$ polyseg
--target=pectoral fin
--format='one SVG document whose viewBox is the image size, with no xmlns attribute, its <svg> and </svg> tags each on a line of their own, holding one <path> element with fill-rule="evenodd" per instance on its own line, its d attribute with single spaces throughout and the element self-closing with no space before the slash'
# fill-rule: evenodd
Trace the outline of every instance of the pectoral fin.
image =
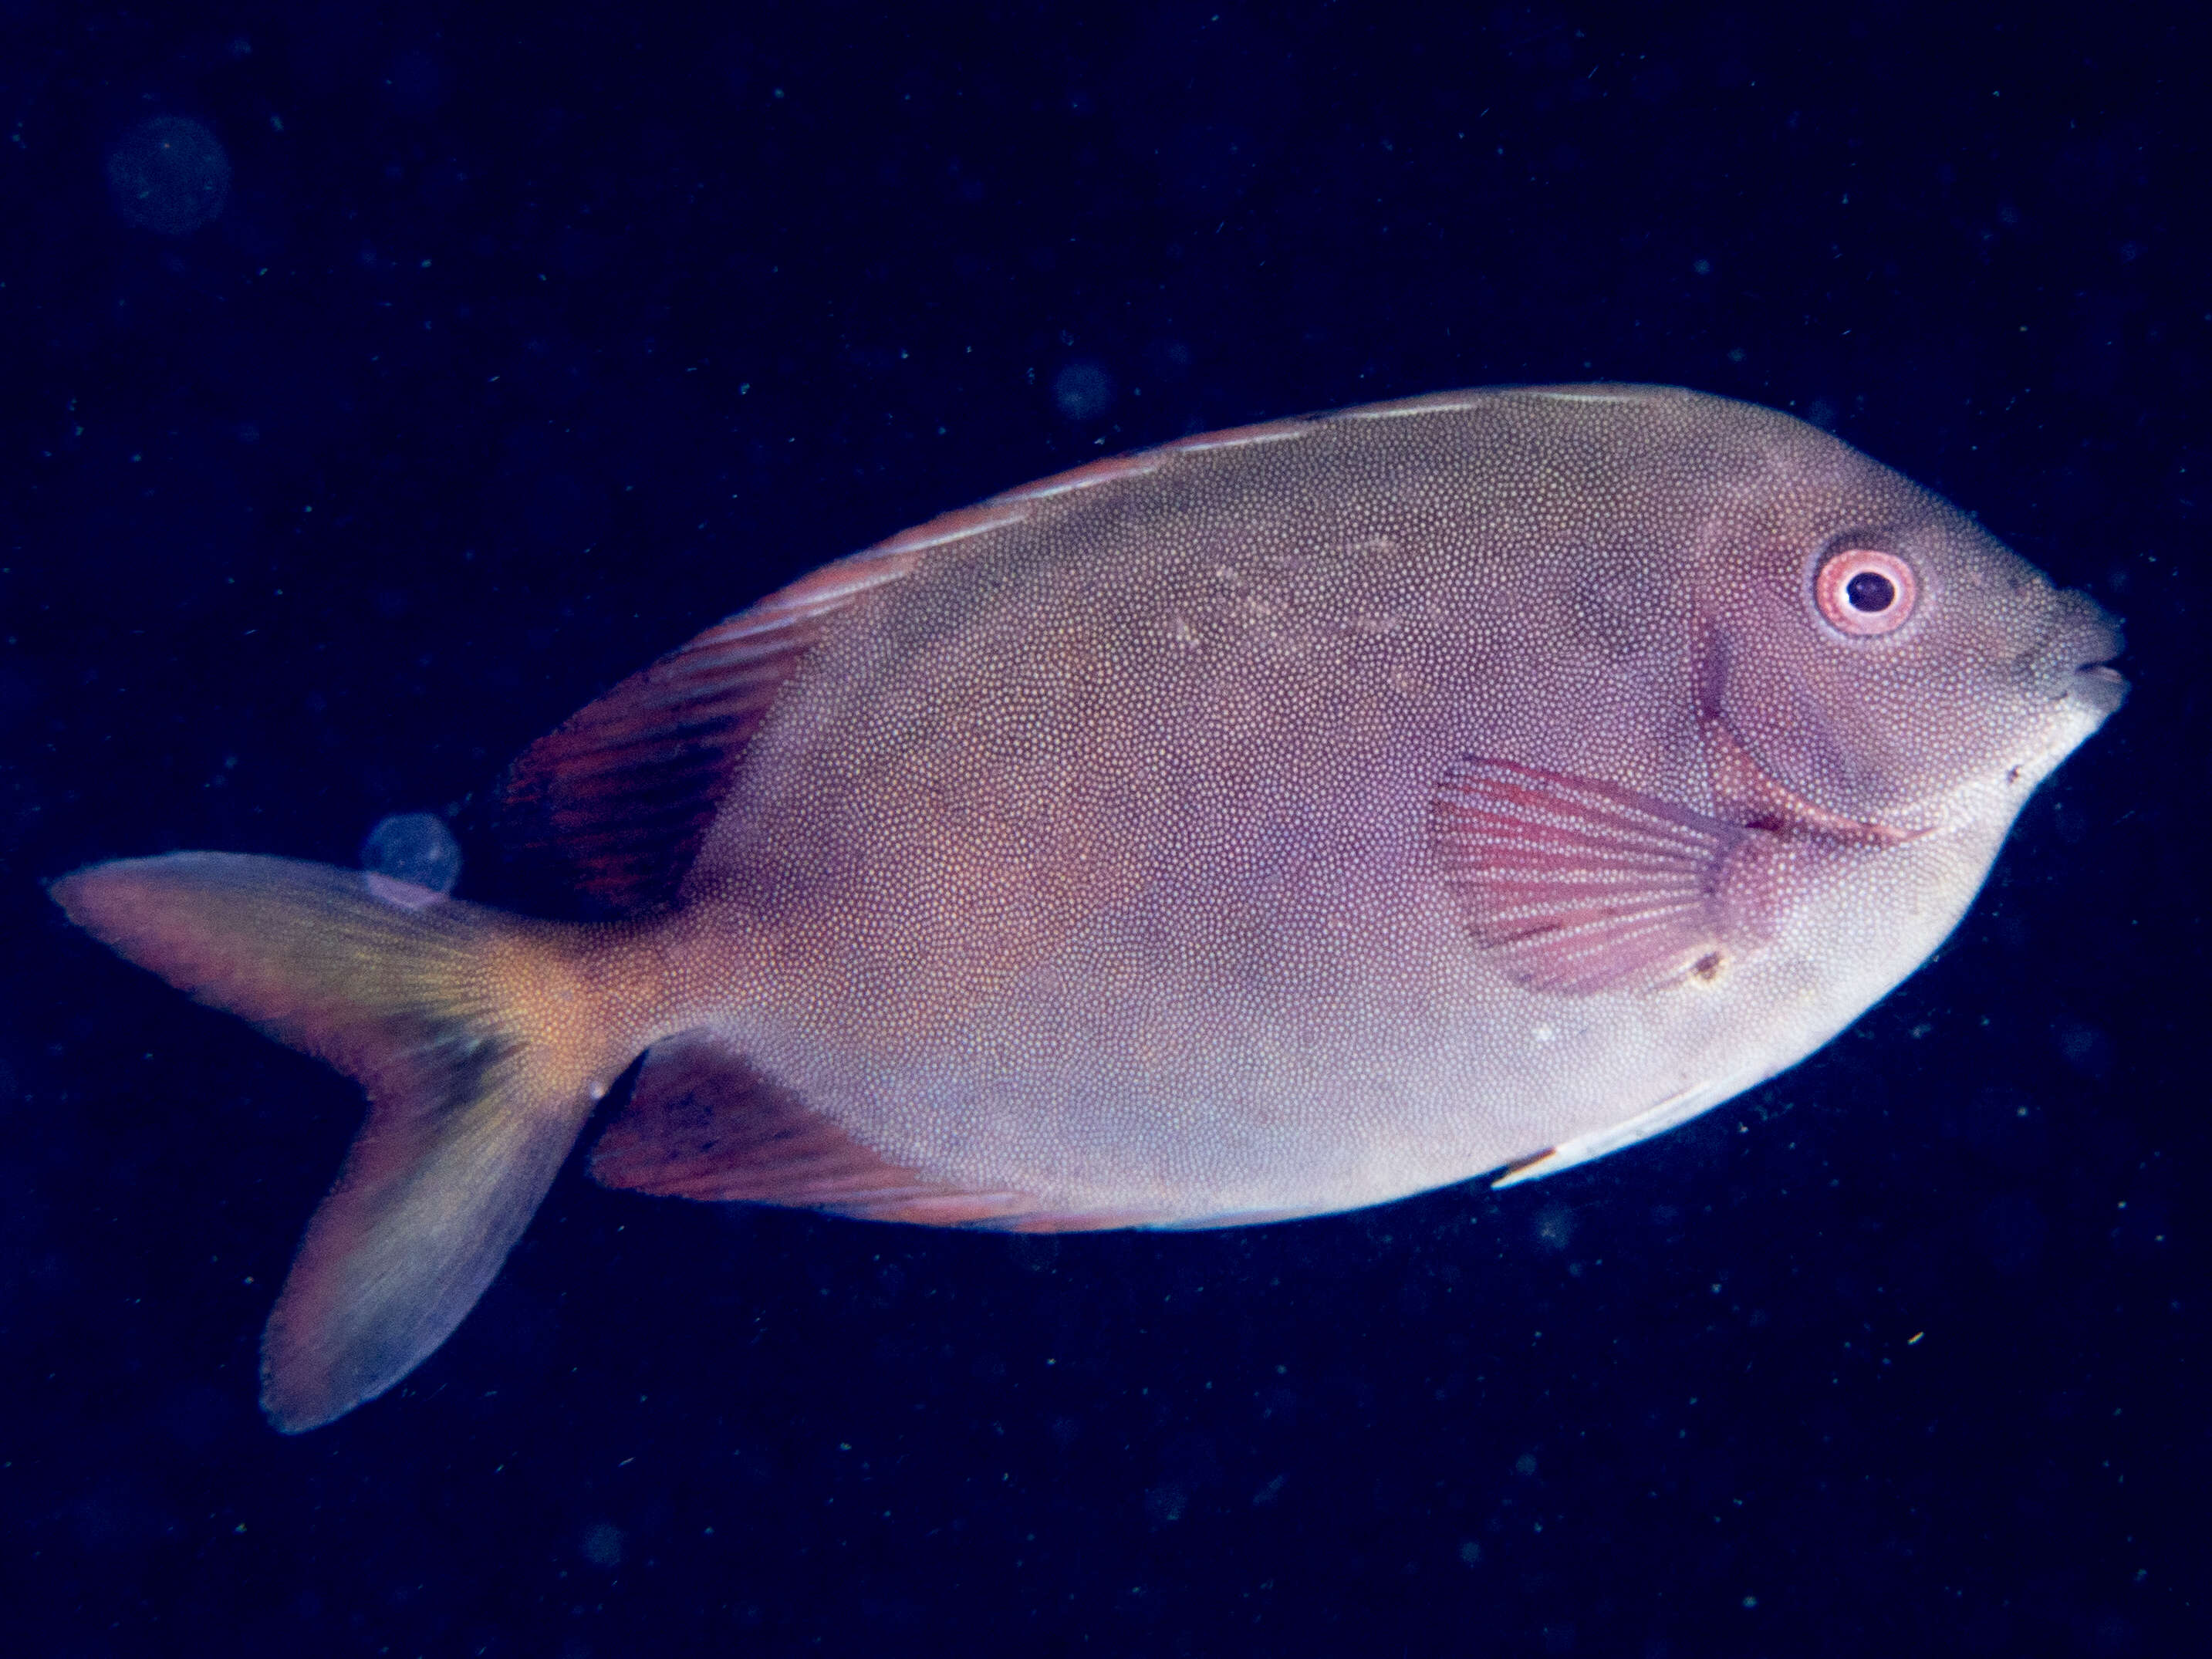
<svg viewBox="0 0 2212 1659">
<path fill-rule="evenodd" d="M 1488 758 L 1468 757 L 1449 771 L 1431 796 L 1430 845 L 1468 933 L 1522 983 L 1560 994 L 1585 994 L 1717 976 L 1732 954 L 1766 937 L 1784 841 L 1765 830 L 1729 823 L 1618 786 Z"/>
</svg>

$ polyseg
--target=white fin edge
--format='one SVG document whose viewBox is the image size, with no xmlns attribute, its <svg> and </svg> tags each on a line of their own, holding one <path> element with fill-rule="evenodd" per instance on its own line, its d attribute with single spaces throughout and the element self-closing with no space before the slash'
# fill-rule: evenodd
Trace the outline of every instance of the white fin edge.
<svg viewBox="0 0 2212 1659">
<path fill-rule="evenodd" d="M 1483 388 L 1467 391 L 1440 392 L 1330 411 L 1319 418 L 1326 420 L 1385 420 L 1432 413 L 1461 411 L 1498 401 L 1508 391 L 1494 388 Z"/>
<path fill-rule="evenodd" d="M 1041 501 L 1127 478 L 1146 476 L 1167 464 L 1170 457 L 1165 447 L 1155 447 L 1097 460 L 1034 483 L 1000 493 L 988 500 L 986 506 L 1010 505 Z"/>
<path fill-rule="evenodd" d="M 1609 404 L 1640 404 L 1656 400 L 1648 393 L 1621 393 L 1533 389 L 1522 394 L 1550 400 L 1576 403 Z"/>
<path fill-rule="evenodd" d="M 887 561 L 856 567 L 843 582 L 811 590 L 795 600 L 781 600 L 777 593 L 767 596 L 757 605 L 758 614 L 741 611 L 728 627 L 726 637 L 731 641 L 780 633 L 798 623 L 839 608 L 859 594 L 903 578 L 909 572 L 907 565 L 892 565 Z"/>
<path fill-rule="evenodd" d="M 1174 440 L 1159 447 L 1161 450 L 1176 453 L 1200 453 L 1292 440 L 1310 436 L 1315 422 L 1310 417 L 1292 417 L 1285 421 Z"/>
<path fill-rule="evenodd" d="M 987 533 L 1019 523 L 1030 516 L 1023 511 L 984 515 L 981 509 L 999 504 L 988 501 L 975 508 L 961 509 L 941 515 L 940 519 L 965 520 L 943 529 L 932 528 L 941 520 L 932 520 L 866 549 L 860 556 L 878 558 L 921 551 Z"/>
<path fill-rule="evenodd" d="M 1738 1093 L 1754 1079 L 1740 1073 L 1694 1085 L 1618 1123 L 1570 1139 L 1533 1159 L 1512 1168 L 1491 1183 L 1493 1191 L 1540 1179 L 1611 1153 L 1674 1128 Z"/>
</svg>

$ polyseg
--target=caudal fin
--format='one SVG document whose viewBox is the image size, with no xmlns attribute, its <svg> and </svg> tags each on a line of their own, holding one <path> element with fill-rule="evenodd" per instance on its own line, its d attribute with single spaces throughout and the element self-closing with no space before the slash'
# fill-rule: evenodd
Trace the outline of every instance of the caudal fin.
<svg viewBox="0 0 2212 1659">
<path fill-rule="evenodd" d="M 276 858 L 203 852 L 92 866 L 57 881 L 50 890 L 72 920 L 124 956 L 206 1003 L 241 1015 L 276 1038 L 321 1058 L 363 1084 L 371 1109 L 336 1184 L 313 1215 L 264 1335 L 262 1406 L 278 1430 L 296 1433 L 326 1423 L 392 1387 L 444 1341 L 486 1288 L 540 1202 L 597 1098 L 637 1048 L 619 1010 L 591 994 L 582 968 L 599 930 L 526 921 L 351 870 Z"/>
</svg>

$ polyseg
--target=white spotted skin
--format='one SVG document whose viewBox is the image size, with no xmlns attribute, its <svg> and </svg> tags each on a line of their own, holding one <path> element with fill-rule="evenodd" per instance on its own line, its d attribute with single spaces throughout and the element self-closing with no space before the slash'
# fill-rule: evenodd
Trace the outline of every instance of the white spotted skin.
<svg viewBox="0 0 2212 1659">
<path fill-rule="evenodd" d="M 1162 452 L 978 520 L 839 614 L 753 741 L 656 946 L 666 975 L 656 1027 L 710 1026 L 886 1160 L 954 1186 L 1027 1194 L 1056 1213 L 1193 1222 L 1352 1208 L 1465 1178 L 1604 1133 L 1670 1101 L 1670 1121 L 1768 1078 L 1822 1044 L 1923 961 L 1965 913 L 2027 792 L 2118 703 L 2117 679 L 2075 672 L 2118 648 L 2110 623 L 2079 596 L 2062 595 L 1951 507 L 1823 434 L 1772 410 L 1656 387 L 1461 393 Z M 1596 780 L 1717 814 L 1709 746 L 1718 719 L 1771 781 L 1824 811 L 1896 831 L 1889 846 L 1814 838 L 1792 860 L 1770 936 L 1698 981 L 1568 996 L 1519 982 L 1468 937 L 1425 830 L 1431 789 L 1459 757 L 1479 755 Z M 1841 533 L 1879 527 L 1922 571 L 1921 612 L 1888 641 L 1831 638 L 1807 606 L 1809 561 Z"/>
</svg>

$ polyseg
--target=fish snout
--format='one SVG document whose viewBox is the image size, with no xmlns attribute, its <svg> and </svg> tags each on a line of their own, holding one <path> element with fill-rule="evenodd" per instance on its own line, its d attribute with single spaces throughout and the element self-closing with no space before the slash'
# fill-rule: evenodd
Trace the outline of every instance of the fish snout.
<svg viewBox="0 0 2212 1659">
<path fill-rule="evenodd" d="M 2080 702 L 2101 720 L 2118 709 L 2127 696 L 2128 680 L 2110 664 L 2125 647 L 2120 622 L 2083 592 L 2068 589 L 2058 594 L 2054 625 L 2038 659 L 2038 666 L 2057 698 Z"/>
</svg>

